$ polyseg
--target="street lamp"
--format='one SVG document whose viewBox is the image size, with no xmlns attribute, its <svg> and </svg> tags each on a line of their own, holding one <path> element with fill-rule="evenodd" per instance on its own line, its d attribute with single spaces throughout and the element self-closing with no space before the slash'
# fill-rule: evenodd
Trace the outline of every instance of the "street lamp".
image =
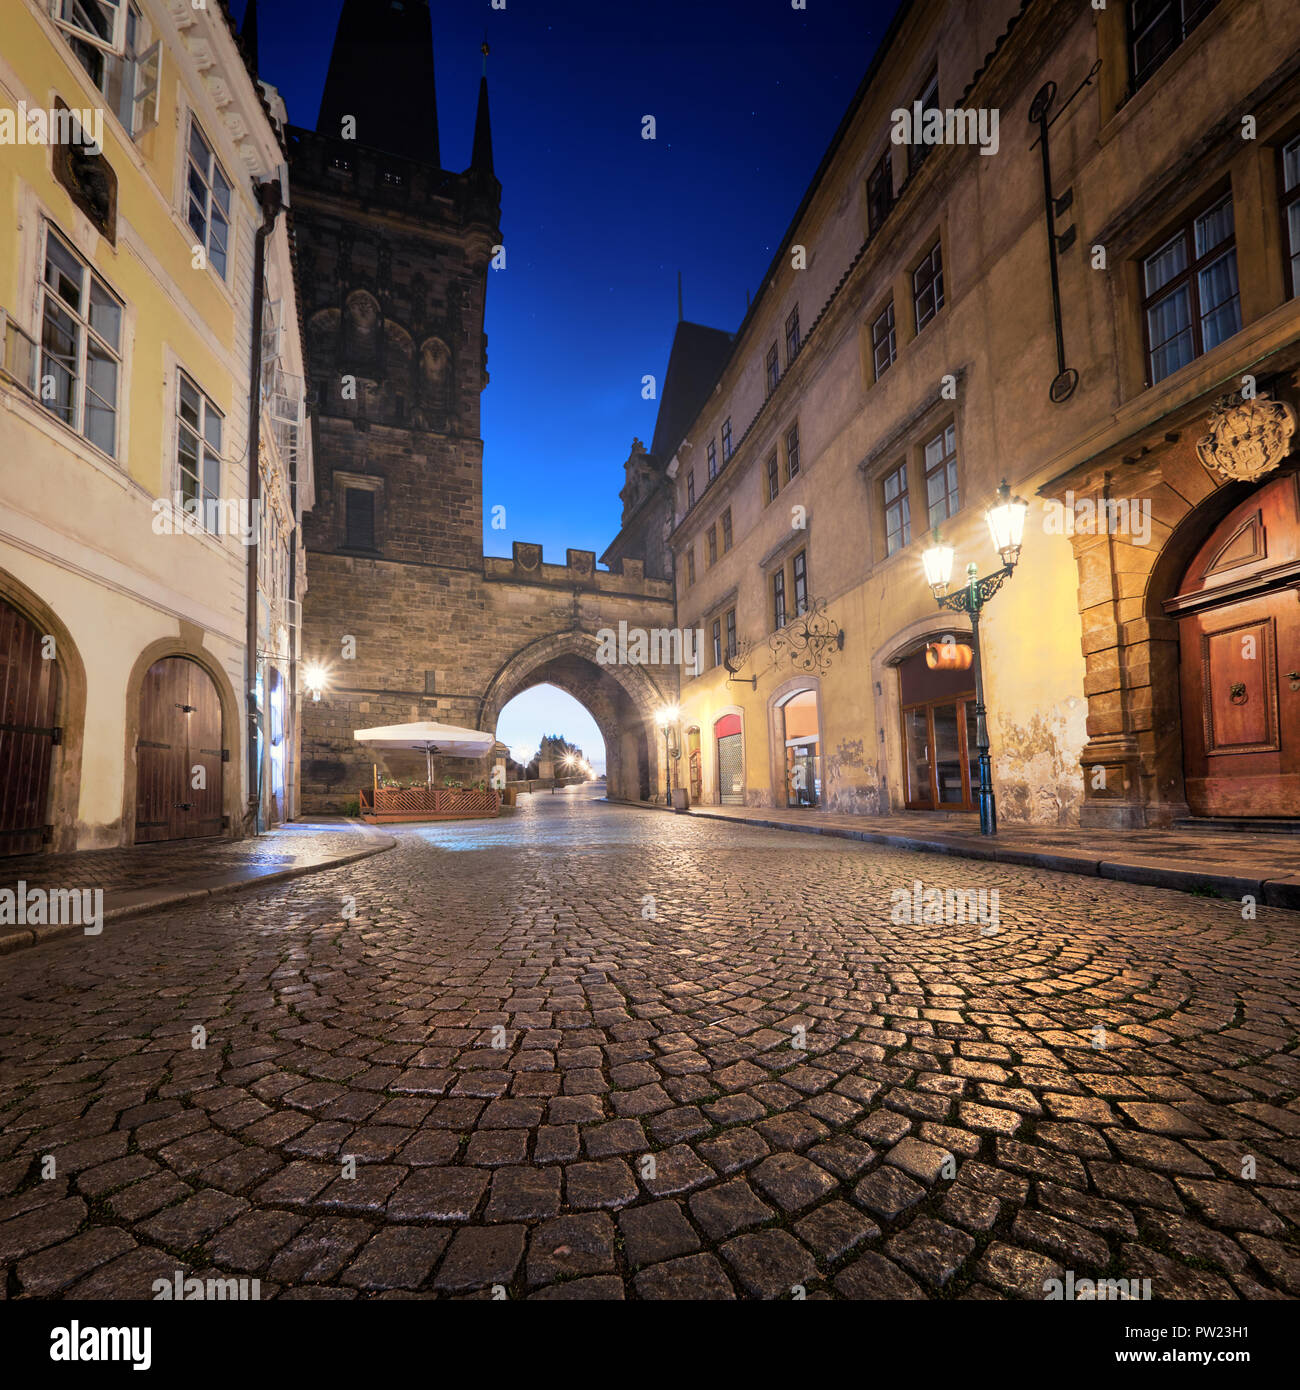
<svg viewBox="0 0 1300 1390">
<path fill-rule="evenodd" d="M 672 753 L 670 747 L 671 737 L 680 714 L 679 707 L 676 704 L 661 706 L 655 715 L 655 722 L 663 732 L 665 745 L 666 804 L 672 806 Z"/>
<path fill-rule="evenodd" d="M 966 586 L 952 593 L 947 592 L 953 566 L 954 550 L 942 543 L 936 526 L 934 534 L 934 544 L 922 554 L 922 561 L 926 579 L 940 607 L 968 613 L 971 620 L 977 745 L 979 769 L 978 803 L 981 835 L 996 835 L 996 805 L 992 781 L 983 687 L 979 631 L 980 614 L 985 605 L 1012 574 L 1019 558 L 1028 506 L 1023 498 L 1013 496 L 1005 478 L 997 489 L 997 502 L 985 511 L 995 549 L 1004 563 L 1002 567 L 980 580 L 975 562 L 968 563 Z"/>
<path fill-rule="evenodd" d="M 313 661 L 306 665 L 303 672 L 303 684 L 311 695 L 314 702 L 319 702 L 321 694 L 328 684 L 328 671 L 324 664 L 318 661 Z"/>
</svg>

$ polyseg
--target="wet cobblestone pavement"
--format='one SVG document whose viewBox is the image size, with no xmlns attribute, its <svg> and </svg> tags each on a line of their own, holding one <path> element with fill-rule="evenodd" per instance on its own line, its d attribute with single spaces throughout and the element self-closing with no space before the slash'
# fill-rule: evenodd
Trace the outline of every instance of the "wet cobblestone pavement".
<svg viewBox="0 0 1300 1390">
<path fill-rule="evenodd" d="M 100 888 L 107 892 L 146 888 L 229 871 L 255 872 L 305 865 L 325 860 L 365 842 L 358 831 L 359 823 L 340 819 L 286 824 L 260 836 L 233 841 L 220 838 L 203 839 L 62 854 L 14 856 L 0 859 L 0 888 L 12 888 L 21 880 L 30 888 Z"/>
<path fill-rule="evenodd" d="M 1300 1296 L 1299 915 L 1156 889 L 604 805 L 574 791 L 526 798 L 511 820 L 396 829 L 397 849 L 349 866 L 46 945 L 0 960 L 0 1267 L 8 1297 L 150 1298 L 153 1280 L 188 1273 L 259 1277 L 262 1297 L 473 1297 L 608 1298 L 1031 1298 L 1053 1277 L 1150 1279 L 1153 1299 Z M 998 891 L 998 925 L 894 922 L 890 894 L 924 888 Z"/>
</svg>

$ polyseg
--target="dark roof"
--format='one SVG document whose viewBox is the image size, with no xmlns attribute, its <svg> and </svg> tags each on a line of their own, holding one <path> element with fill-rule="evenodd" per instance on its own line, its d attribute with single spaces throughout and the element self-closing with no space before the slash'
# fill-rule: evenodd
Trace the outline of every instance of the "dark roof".
<svg viewBox="0 0 1300 1390">
<path fill-rule="evenodd" d="M 650 452 L 661 466 L 669 461 L 681 442 L 686 430 L 699 412 L 730 354 L 733 338 L 728 332 L 681 320 L 677 325 L 666 370 Z"/>
<path fill-rule="evenodd" d="M 407 0 L 404 5 L 376 4 L 374 0 L 345 0 L 335 39 L 317 124 L 318 133 L 338 138 L 344 116 L 356 118 L 356 143 L 440 169 L 432 32 L 428 0 Z"/>
</svg>

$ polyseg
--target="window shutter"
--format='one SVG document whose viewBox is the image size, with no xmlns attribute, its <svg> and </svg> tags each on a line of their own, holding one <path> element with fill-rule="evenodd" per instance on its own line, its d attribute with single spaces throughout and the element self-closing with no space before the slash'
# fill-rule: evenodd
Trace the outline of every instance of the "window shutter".
<svg viewBox="0 0 1300 1390">
<path fill-rule="evenodd" d="M 132 136 L 138 137 L 157 126 L 161 85 L 161 41 L 157 41 L 133 63 Z"/>
</svg>

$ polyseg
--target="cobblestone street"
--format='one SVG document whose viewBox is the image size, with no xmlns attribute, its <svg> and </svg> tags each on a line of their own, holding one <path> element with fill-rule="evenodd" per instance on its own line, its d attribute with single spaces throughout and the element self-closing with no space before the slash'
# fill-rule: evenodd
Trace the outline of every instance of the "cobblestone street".
<svg viewBox="0 0 1300 1390">
<path fill-rule="evenodd" d="M 1249 921 L 1236 901 L 610 806 L 585 789 L 526 797 L 510 819 L 394 829 L 398 848 L 356 864 L 40 946 L 0 960 L 0 1257 L 7 1297 L 150 1298 L 153 1280 L 185 1273 L 260 1277 L 262 1297 L 494 1296 L 592 1299 L 1043 1298 L 1048 1279 L 1150 1279 L 1152 1299 L 1300 1297 L 1300 1059 L 1297 1055 L 1300 914 L 1264 907 Z M 998 890 L 997 924 L 899 922 L 890 896 L 919 881 L 925 889 Z"/>
</svg>

